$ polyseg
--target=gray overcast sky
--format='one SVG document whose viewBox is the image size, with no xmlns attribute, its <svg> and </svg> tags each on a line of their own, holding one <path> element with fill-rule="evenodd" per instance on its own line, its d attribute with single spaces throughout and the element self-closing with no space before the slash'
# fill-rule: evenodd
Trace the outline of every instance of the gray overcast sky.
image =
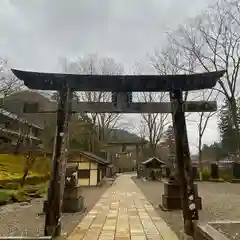
<svg viewBox="0 0 240 240">
<path fill-rule="evenodd" d="M 163 47 L 165 30 L 174 28 L 179 24 L 196 15 L 213 0 L 142 0 L 42 0 L 1 0 L 0 15 L 0 56 L 4 57 L 9 59 L 10 66 L 24 69 L 42 71 L 57 71 L 59 57 L 76 58 L 74 57 L 92 53 L 98 53 L 102 56 L 112 57 L 124 64 L 126 69 L 130 68 L 134 62 L 143 59 L 147 53 L 151 53 L 154 49 Z M 216 121 L 208 128 L 211 133 L 206 139 L 211 142 L 212 140 L 217 138 Z M 190 142 L 196 142 L 196 137 L 193 137 L 190 130 Z M 211 141 L 208 139 L 211 135 Z M 130 119 L 135 118 L 133 115 Z"/>
</svg>

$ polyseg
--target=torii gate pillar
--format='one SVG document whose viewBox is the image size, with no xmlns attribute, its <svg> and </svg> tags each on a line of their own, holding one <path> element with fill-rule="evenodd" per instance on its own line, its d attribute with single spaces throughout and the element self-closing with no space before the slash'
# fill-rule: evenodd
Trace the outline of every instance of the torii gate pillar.
<svg viewBox="0 0 240 240">
<path fill-rule="evenodd" d="M 138 144 L 136 144 L 136 164 L 137 178 L 138 178 L 142 177 L 140 175 L 140 148 Z"/>
</svg>

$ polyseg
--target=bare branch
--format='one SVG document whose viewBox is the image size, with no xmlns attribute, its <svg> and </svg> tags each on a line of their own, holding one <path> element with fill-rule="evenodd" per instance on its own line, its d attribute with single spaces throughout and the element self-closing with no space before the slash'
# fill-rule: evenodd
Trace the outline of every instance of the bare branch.
<svg viewBox="0 0 240 240">
<path fill-rule="evenodd" d="M 123 74 L 124 70 L 122 65 L 111 58 L 101 58 L 96 54 L 91 54 L 85 57 L 79 57 L 77 61 L 69 63 L 68 70 L 73 73 L 91 74 L 108 75 L 116 75 Z M 98 137 L 100 141 L 105 140 L 108 138 L 107 134 L 112 128 L 116 127 L 118 123 L 122 116 L 122 114 L 108 113 L 89 113 L 88 115 L 91 119 L 94 125 L 98 125 Z M 94 102 L 107 102 L 111 101 L 111 93 L 107 92 L 78 92 L 77 94 L 79 101 Z"/>
</svg>

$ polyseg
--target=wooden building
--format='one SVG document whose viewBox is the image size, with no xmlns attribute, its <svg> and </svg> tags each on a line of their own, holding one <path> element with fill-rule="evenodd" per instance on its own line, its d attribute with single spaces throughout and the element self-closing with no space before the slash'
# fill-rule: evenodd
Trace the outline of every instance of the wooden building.
<svg viewBox="0 0 240 240">
<path fill-rule="evenodd" d="M 56 113 L 44 113 L 44 114 L 41 112 L 55 110 L 57 105 L 57 101 L 53 101 L 39 93 L 39 92 L 31 90 L 22 90 L 24 91 L 19 91 L 1 99 L 0 100 L 0 105 L 6 110 L 12 113 L 14 113 L 20 117 L 43 128 L 48 124 L 49 120 L 54 119 L 55 119 L 56 115 Z M 28 110 L 33 107 L 36 112 L 37 113 L 31 114 L 33 113 L 27 113 L 27 109 Z"/>
<path fill-rule="evenodd" d="M 75 151 L 70 154 L 69 162 L 71 163 L 75 162 L 78 163 L 78 182 L 80 186 L 97 186 L 101 184 L 103 179 L 106 175 L 106 171 L 108 166 L 108 162 L 104 159 L 92 153 L 83 151 Z"/>
<path fill-rule="evenodd" d="M 18 116 L 18 115 L 8 111 L 2 108 L 0 108 L 0 142 L 9 143 L 11 144 L 9 145 L 16 145 L 20 140 L 22 144 L 28 146 L 31 144 L 37 145 L 41 143 L 41 135 L 43 130 L 44 129 L 39 126 L 35 124 L 30 122 L 23 118 Z"/>
<path fill-rule="evenodd" d="M 152 157 L 146 160 L 141 163 L 143 169 L 142 174 L 145 178 L 153 180 L 157 180 L 161 179 L 163 167 L 166 166 L 166 163 L 163 161 L 155 157 Z"/>
</svg>

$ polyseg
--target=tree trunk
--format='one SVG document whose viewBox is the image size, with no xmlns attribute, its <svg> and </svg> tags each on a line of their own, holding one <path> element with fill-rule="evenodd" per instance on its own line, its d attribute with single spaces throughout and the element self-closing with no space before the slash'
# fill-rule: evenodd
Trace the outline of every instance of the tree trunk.
<svg viewBox="0 0 240 240">
<path fill-rule="evenodd" d="M 239 129 L 238 120 L 237 105 L 236 100 L 233 96 L 230 101 L 230 105 L 232 117 L 232 121 L 233 125 L 235 128 L 235 134 L 236 134 L 235 136 L 236 140 L 235 138 L 236 154 L 237 158 L 239 161 L 240 148 Z"/>
<path fill-rule="evenodd" d="M 26 157 L 26 160 L 24 170 L 23 176 L 21 180 L 21 184 L 20 182 L 21 187 L 23 187 L 26 179 L 28 175 L 29 172 L 33 166 L 34 163 L 36 158 L 35 156 L 31 156 L 31 153 L 28 154 L 30 155 Z"/>
<path fill-rule="evenodd" d="M 156 144 L 153 142 L 151 142 L 150 145 L 150 155 L 151 157 L 155 156 L 156 152 Z"/>
<path fill-rule="evenodd" d="M 198 155 L 199 171 L 199 179 L 200 181 L 204 180 L 202 178 L 203 171 L 202 160 L 202 138 L 201 134 L 199 134 L 198 149 Z"/>
<path fill-rule="evenodd" d="M 22 177 L 20 186 L 23 187 L 26 179 L 28 175 L 29 169 L 26 169 L 24 172 L 23 177 Z"/>
</svg>

